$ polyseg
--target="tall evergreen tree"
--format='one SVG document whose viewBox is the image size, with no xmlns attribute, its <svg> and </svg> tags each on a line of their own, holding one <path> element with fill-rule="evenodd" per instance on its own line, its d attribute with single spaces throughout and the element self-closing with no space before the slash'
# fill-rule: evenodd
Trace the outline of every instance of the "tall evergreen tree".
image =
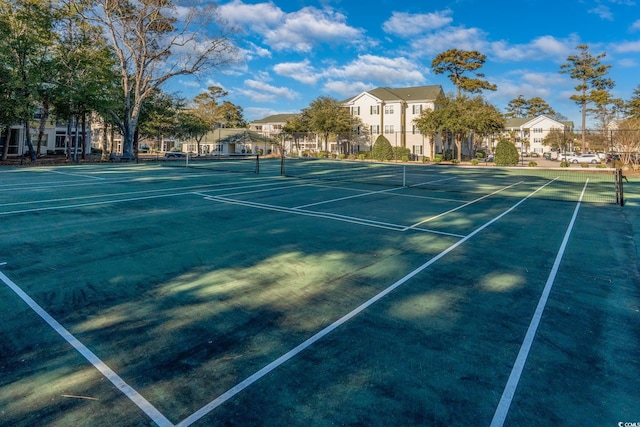
<svg viewBox="0 0 640 427">
<path fill-rule="evenodd" d="M 560 73 L 568 74 L 573 79 L 579 81 L 575 88 L 577 94 L 570 97 L 581 108 L 582 120 L 582 146 L 586 148 L 586 118 L 589 104 L 596 102 L 603 102 L 598 100 L 603 98 L 614 85 L 614 81 L 606 77 L 612 65 L 602 64 L 601 60 L 606 56 L 606 52 L 594 56 L 590 53 L 588 45 L 577 45 L 578 54 L 569 56 L 566 63 L 560 65 Z"/>
</svg>

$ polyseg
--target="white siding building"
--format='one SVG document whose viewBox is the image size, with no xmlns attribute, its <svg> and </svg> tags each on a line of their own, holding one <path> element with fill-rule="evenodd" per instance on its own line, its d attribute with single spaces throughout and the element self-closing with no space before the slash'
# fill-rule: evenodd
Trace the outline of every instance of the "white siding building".
<svg viewBox="0 0 640 427">
<path fill-rule="evenodd" d="M 436 153 L 442 152 L 442 144 L 439 137 L 433 140 L 428 136 L 422 135 L 416 128 L 413 122 L 423 111 L 435 108 L 435 102 L 438 97 L 444 94 L 441 86 L 437 85 L 425 86 L 399 88 L 377 88 L 360 94 L 343 102 L 343 104 L 350 109 L 352 115 L 360 118 L 366 128 L 361 131 L 369 136 L 371 146 L 380 135 L 384 135 L 394 147 L 407 147 L 416 158 L 424 156 L 432 157 Z"/>
<path fill-rule="evenodd" d="M 543 141 L 551 131 L 559 131 L 569 136 L 574 131 L 573 122 L 569 121 L 558 121 L 546 115 L 541 115 L 531 118 L 511 118 L 506 120 L 506 130 L 508 134 L 516 139 L 515 143 L 519 150 L 523 152 L 541 154 L 550 151 L 550 147 L 544 145 Z M 568 147 L 571 151 L 574 147 Z"/>
</svg>

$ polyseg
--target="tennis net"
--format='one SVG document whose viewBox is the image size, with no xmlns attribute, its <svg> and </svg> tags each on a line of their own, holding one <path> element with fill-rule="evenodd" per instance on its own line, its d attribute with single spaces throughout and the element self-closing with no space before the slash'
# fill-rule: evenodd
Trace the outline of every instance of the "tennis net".
<svg viewBox="0 0 640 427">
<path fill-rule="evenodd" d="M 536 190 L 535 197 L 557 200 L 578 201 L 584 189 L 583 201 L 588 202 L 623 204 L 622 173 L 619 169 L 599 168 L 536 168 L 532 167 L 454 166 L 422 165 L 301 158 L 287 158 L 283 160 L 282 176 L 331 181 L 339 181 L 428 190 L 443 195 L 454 193 L 490 194 L 499 190 L 504 195 L 525 196 Z"/>
<path fill-rule="evenodd" d="M 250 173 L 259 174 L 259 156 L 255 155 L 249 156 L 193 156 L 187 153 L 184 157 L 170 158 L 158 158 L 157 161 L 161 166 L 168 167 L 186 168 L 195 169 L 205 169 L 214 171 L 227 172 Z"/>
</svg>

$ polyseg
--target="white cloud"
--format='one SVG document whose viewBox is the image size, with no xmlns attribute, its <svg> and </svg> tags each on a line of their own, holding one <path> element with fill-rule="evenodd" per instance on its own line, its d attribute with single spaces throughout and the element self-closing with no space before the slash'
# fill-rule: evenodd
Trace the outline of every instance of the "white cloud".
<svg viewBox="0 0 640 427">
<path fill-rule="evenodd" d="M 624 58 L 626 59 L 622 59 L 617 62 L 617 65 L 623 68 L 633 68 L 638 67 L 639 63 L 635 60 L 630 58 Z"/>
<path fill-rule="evenodd" d="M 640 52 L 640 41 L 635 41 L 633 42 L 625 42 L 617 44 L 612 46 L 612 50 L 618 53 L 633 53 Z"/>
<path fill-rule="evenodd" d="M 636 20 L 630 27 L 630 31 L 634 32 L 636 31 L 640 31 L 640 19 L 638 20 Z"/>
<path fill-rule="evenodd" d="M 305 60 L 301 62 L 292 62 L 276 64 L 274 67 L 274 71 L 279 75 L 291 78 L 300 82 L 307 84 L 314 85 L 318 80 L 321 77 L 310 64 L 310 60 Z"/>
<path fill-rule="evenodd" d="M 218 12 L 221 18 L 233 25 L 238 25 L 259 33 L 270 29 L 282 23 L 285 13 L 278 7 L 272 3 L 245 4 L 240 0 L 233 0 L 233 1 L 219 7 Z"/>
<path fill-rule="evenodd" d="M 450 27 L 444 30 L 416 40 L 411 43 L 411 48 L 418 56 L 431 56 L 453 48 L 470 51 L 473 50 L 484 51 L 487 45 L 486 37 L 486 33 L 480 29 L 476 28 Z"/>
<path fill-rule="evenodd" d="M 318 44 L 324 43 L 333 45 L 340 44 L 360 44 L 365 40 L 363 30 L 354 28 L 346 24 L 346 16 L 329 9 L 318 9 L 314 7 L 306 7 L 291 13 L 286 13 L 272 3 L 245 4 L 240 0 L 233 0 L 232 2 L 219 7 L 219 12 L 221 17 L 230 23 L 246 29 L 263 37 L 266 44 L 278 51 L 289 50 L 299 52 L 309 52 Z"/>
<path fill-rule="evenodd" d="M 429 32 L 436 29 L 444 27 L 452 22 L 453 18 L 450 16 L 452 12 L 450 9 L 442 11 L 424 14 L 412 14 L 400 12 L 393 12 L 391 17 L 383 24 L 383 30 L 390 34 L 402 37 L 408 37 Z"/>
<path fill-rule="evenodd" d="M 255 102 L 275 102 L 280 99 L 288 99 L 290 100 L 296 98 L 297 94 L 295 91 L 285 87 L 277 87 L 258 80 L 249 79 L 244 82 L 246 88 L 238 89 L 237 92 L 246 96 Z"/>
<path fill-rule="evenodd" d="M 350 79 L 358 81 L 370 81 L 379 84 L 393 86 L 399 84 L 420 84 L 424 82 L 425 78 L 421 69 L 423 66 L 409 59 L 402 57 L 395 58 L 370 55 L 361 55 L 356 59 L 342 67 L 333 67 L 328 69 L 326 75 L 332 78 L 341 79 Z"/>
<path fill-rule="evenodd" d="M 599 5 L 592 9 L 588 10 L 588 12 L 599 16 L 601 19 L 606 20 L 613 21 L 613 15 L 609 7 L 601 4 L 599 4 Z"/>
<path fill-rule="evenodd" d="M 346 19 L 344 15 L 327 10 L 321 10 L 311 7 L 306 7 L 299 11 L 288 14 L 281 25 L 266 32 L 264 41 L 278 51 L 289 50 L 300 52 L 310 52 L 316 44 L 321 43 L 336 45 L 360 43 L 364 38 L 362 31 L 349 26 L 345 23 Z"/>
<path fill-rule="evenodd" d="M 559 60 L 563 60 L 574 51 L 575 47 L 578 42 L 574 36 L 564 40 L 559 40 L 552 36 L 546 35 L 537 38 L 526 44 L 510 45 L 503 41 L 495 42 L 491 44 L 492 57 L 498 60 L 505 61 L 526 61 L 547 60 L 550 58 Z"/>
<path fill-rule="evenodd" d="M 370 83 L 341 80 L 342 81 L 335 80 L 331 80 L 324 84 L 324 91 L 330 93 L 334 93 L 346 98 L 347 97 L 354 96 L 362 92 L 370 90 L 376 87 Z"/>
</svg>

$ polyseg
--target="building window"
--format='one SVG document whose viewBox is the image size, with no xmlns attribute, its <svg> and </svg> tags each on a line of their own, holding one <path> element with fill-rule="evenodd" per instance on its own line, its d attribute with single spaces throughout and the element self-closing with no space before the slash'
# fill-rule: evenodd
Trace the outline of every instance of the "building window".
<svg viewBox="0 0 640 427">
<path fill-rule="evenodd" d="M 394 125 L 385 125 L 385 134 L 393 134 L 394 132 Z"/>
<path fill-rule="evenodd" d="M 421 145 L 414 145 L 413 148 L 413 154 L 416 155 L 422 155 L 423 153 L 423 146 Z"/>
<path fill-rule="evenodd" d="M 380 110 L 380 106 L 379 105 L 375 105 L 370 107 L 370 114 L 373 115 L 378 115 Z"/>
<path fill-rule="evenodd" d="M 360 115 L 360 108 L 359 106 L 355 106 L 351 108 L 352 112 L 352 115 Z"/>
<path fill-rule="evenodd" d="M 371 128 L 371 133 L 375 135 L 380 134 L 380 125 L 372 125 Z"/>
<path fill-rule="evenodd" d="M 385 105 L 384 113 L 387 114 L 394 114 L 394 108 L 393 104 L 389 105 Z"/>
<path fill-rule="evenodd" d="M 412 106 L 412 110 L 413 114 L 421 114 L 422 112 L 422 106 L 421 104 L 419 105 L 414 105 Z"/>
</svg>

